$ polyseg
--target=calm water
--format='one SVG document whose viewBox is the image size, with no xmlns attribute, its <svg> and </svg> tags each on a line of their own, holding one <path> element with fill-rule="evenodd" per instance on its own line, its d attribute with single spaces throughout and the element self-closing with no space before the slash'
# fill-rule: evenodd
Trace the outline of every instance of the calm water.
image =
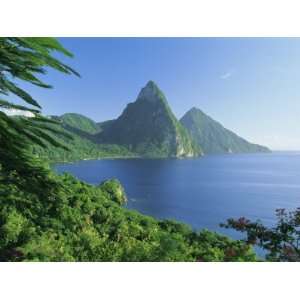
<svg viewBox="0 0 300 300">
<path fill-rule="evenodd" d="M 125 187 L 129 201 L 128 208 L 137 210 L 145 214 L 160 218 L 167 218 L 182 221 L 189 224 L 195 229 L 206 228 L 234 236 L 234 233 L 219 227 L 219 222 L 224 222 L 227 218 L 244 216 L 254 219 L 261 219 L 265 224 L 270 225 L 274 222 L 274 209 L 279 208 L 288 208 L 292 209 L 300 206 L 300 153 L 274 153 L 270 154 L 253 154 L 208 156 L 197 159 L 168 159 L 146 160 L 142 159 L 81 161 L 73 164 L 59 164 L 54 167 L 59 172 L 69 172 L 82 180 L 92 184 L 98 184 L 106 178 L 118 178 Z"/>
</svg>

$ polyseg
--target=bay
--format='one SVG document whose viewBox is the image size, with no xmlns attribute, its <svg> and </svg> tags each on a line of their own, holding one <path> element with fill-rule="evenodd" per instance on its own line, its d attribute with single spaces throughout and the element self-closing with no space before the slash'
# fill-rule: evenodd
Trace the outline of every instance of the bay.
<svg viewBox="0 0 300 300">
<path fill-rule="evenodd" d="M 259 219 L 265 224 L 271 226 L 275 221 L 275 209 L 280 208 L 293 209 L 300 206 L 300 152 L 275 152 L 264 154 L 210 155 L 193 159 L 112 159 L 81 161 L 74 163 L 57 164 L 53 167 L 58 173 L 67 172 L 88 183 L 97 185 L 106 179 L 113 178 L 119 179 L 126 191 L 128 198 L 127 208 L 136 210 L 142 213 L 161 219 L 171 219 L 187 223 L 194 229 L 201 229 L 205 228 L 230 235 L 235 238 L 240 236 L 233 231 L 221 228 L 219 224 L 229 218 L 235 218 L 243 216 L 254 220 Z"/>
</svg>

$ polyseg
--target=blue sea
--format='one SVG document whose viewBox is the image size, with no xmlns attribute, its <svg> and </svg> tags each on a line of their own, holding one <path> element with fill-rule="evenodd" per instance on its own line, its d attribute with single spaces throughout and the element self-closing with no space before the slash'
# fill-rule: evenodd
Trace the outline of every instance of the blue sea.
<svg viewBox="0 0 300 300">
<path fill-rule="evenodd" d="M 205 228 L 229 235 L 233 237 L 239 237 L 235 232 L 219 227 L 220 223 L 231 217 L 237 218 L 242 216 L 255 220 L 260 219 L 265 225 L 272 225 L 275 221 L 275 209 L 280 208 L 293 209 L 300 206 L 300 152 L 275 152 L 266 154 L 210 155 L 194 159 L 112 159 L 81 161 L 74 163 L 58 164 L 53 167 L 60 173 L 68 172 L 88 183 L 97 185 L 107 178 L 118 178 L 125 188 L 129 200 L 126 206 L 130 209 L 161 219 L 171 219 L 187 223 L 194 229 L 201 229 Z"/>
</svg>

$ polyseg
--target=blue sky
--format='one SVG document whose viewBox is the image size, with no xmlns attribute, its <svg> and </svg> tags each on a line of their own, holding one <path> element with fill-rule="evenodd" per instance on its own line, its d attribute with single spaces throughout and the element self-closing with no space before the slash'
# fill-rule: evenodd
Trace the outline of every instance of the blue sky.
<svg viewBox="0 0 300 300">
<path fill-rule="evenodd" d="M 81 79 L 71 76 L 66 76 L 52 71 L 43 79 L 54 86 L 54 90 L 43 90 L 31 87 L 31 92 L 42 104 L 44 113 L 59 115 L 69 111 L 83 114 L 97 121 L 115 118 L 121 113 L 127 103 L 135 100 L 139 91 L 150 79 L 155 81 L 165 94 L 174 113 L 179 118 L 192 107 L 196 106 L 228 128 L 250 141 L 267 145 L 273 149 L 288 150 L 300 150 L 300 39 L 276 38 L 268 39 L 254 38 L 97 38 L 60 38 L 61 43 L 75 55 L 74 59 L 63 59 L 82 75 Z"/>
</svg>

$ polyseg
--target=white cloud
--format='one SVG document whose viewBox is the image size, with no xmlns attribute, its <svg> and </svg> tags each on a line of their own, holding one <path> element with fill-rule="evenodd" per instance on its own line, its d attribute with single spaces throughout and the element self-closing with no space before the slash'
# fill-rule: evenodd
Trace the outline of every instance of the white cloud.
<svg viewBox="0 0 300 300">
<path fill-rule="evenodd" d="M 18 115 L 28 117 L 33 117 L 35 116 L 32 112 L 28 111 L 24 111 L 15 109 L 1 109 L 6 115 L 11 116 Z"/>
<path fill-rule="evenodd" d="M 233 73 L 229 71 L 225 73 L 220 76 L 220 80 L 221 79 L 225 80 L 229 78 L 233 75 Z"/>
</svg>

